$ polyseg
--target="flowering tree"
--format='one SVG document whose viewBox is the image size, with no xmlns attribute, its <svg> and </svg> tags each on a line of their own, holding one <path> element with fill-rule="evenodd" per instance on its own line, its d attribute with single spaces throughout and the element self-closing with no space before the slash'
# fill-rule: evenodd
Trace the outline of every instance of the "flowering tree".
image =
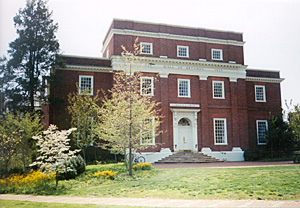
<svg viewBox="0 0 300 208">
<path fill-rule="evenodd" d="M 57 188 L 59 175 L 67 171 L 72 171 L 70 167 L 64 167 L 67 160 L 71 158 L 76 157 L 75 154 L 80 150 L 71 151 L 70 149 L 68 136 L 74 131 L 76 130 L 76 128 L 72 128 L 68 130 L 63 130 L 59 131 L 56 126 L 51 124 L 48 129 L 49 130 L 43 131 L 43 135 L 33 136 L 33 139 L 37 140 L 37 146 L 39 146 L 39 151 L 40 155 L 35 162 L 29 166 L 38 166 L 40 170 L 44 171 L 48 171 L 56 174 L 56 186 Z"/>
<path fill-rule="evenodd" d="M 98 93 L 94 96 L 89 95 L 86 90 L 79 93 L 79 88 L 78 91 L 68 95 L 68 99 L 69 105 L 67 108 L 68 111 L 71 116 L 71 125 L 77 128 L 77 132 L 73 132 L 74 143 L 81 149 L 85 162 L 86 160 L 86 148 L 94 143 L 96 138 L 93 136 L 93 132 L 98 122 L 98 114 L 99 106 L 96 104 L 99 100 Z"/>
<path fill-rule="evenodd" d="M 154 101 L 151 96 L 149 96 L 153 86 L 148 83 L 143 83 L 138 72 L 132 73 L 133 72 L 132 68 L 140 65 L 141 57 L 138 57 L 139 51 L 139 45 L 136 40 L 134 47 L 134 51 L 128 51 L 123 45 L 122 61 L 123 65 L 120 65 L 120 71 L 114 73 L 114 83 L 113 88 L 109 91 L 110 97 L 106 97 L 103 103 L 101 111 L 101 122 L 97 129 L 100 138 L 108 142 L 110 150 L 114 152 L 121 153 L 127 148 L 129 151 L 129 175 L 132 176 L 132 149 L 145 149 L 155 145 L 155 137 L 162 132 L 160 132 L 159 128 L 162 118 L 160 111 L 160 103 Z"/>
</svg>

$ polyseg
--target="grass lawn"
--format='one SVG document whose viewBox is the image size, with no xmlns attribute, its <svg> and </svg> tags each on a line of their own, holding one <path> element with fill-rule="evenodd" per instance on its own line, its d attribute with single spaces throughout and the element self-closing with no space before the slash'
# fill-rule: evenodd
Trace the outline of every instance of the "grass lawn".
<svg viewBox="0 0 300 208">
<path fill-rule="evenodd" d="M 186 199 L 245 199 L 278 200 L 300 200 L 300 166 L 253 167 L 245 168 L 211 168 L 177 169 L 154 169 L 146 171 L 136 171 L 134 177 L 129 177 L 125 167 L 122 163 L 116 165 L 107 165 L 87 166 L 87 171 L 83 174 L 74 180 L 64 181 L 59 181 L 59 188 L 57 191 L 51 190 L 46 190 L 42 193 L 36 194 L 78 196 L 87 197 L 91 196 L 100 197 L 131 197 L 144 198 L 142 197 L 157 198 Z M 97 178 L 91 175 L 98 171 L 105 170 L 120 171 L 114 180 L 110 180 L 103 178 Z"/>
<path fill-rule="evenodd" d="M 10 208 L 14 207 L 21 208 L 29 208 L 27 207 L 34 208 L 41 208 L 39 207 L 48 208 L 87 208 L 120 208 L 127 207 L 129 208 L 133 206 L 122 206 L 106 205 L 102 205 L 82 204 L 76 204 L 56 203 L 52 203 L 32 202 L 25 201 L 9 200 L 0 200 L 0 207 L 3 208 Z M 141 207 L 136 207 L 136 206 L 133 208 L 143 208 Z"/>
</svg>

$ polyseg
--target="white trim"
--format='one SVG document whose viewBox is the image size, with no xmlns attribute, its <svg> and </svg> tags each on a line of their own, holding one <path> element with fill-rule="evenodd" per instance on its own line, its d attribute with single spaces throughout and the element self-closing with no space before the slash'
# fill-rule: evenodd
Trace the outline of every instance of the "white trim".
<svg viewBox="0 0 300 208">
<path fill-rule="evenodd" d="M 81 78 L 91 78 L 91 86 L 90 93 L 87 93 L 87 95 L 93 95 L 94 81 L 94 76 L 84 75 L 79 75 L 79 86 L 78 91 L 79 89 L 79 94 L 81 94 Z"/>
<path fill-rule="evenodd" d="M 140 42 L 140 54 L 151 55 L 153 55 L 153 44 L 148 42 Z M 150 52 L 148 53 L 143 52 L 143 45 L 151 46 L 150 47 Z"/>
<path fill-rule="evenodd" d="M 255 85 L 255 101 L 258 102 L 266 102 L 266 94 L 265 85 Z M 258 100 L 257 97 L 257 88 L 262 88 L 263 90 L 263 100 Z"/>
<path fill-rule="evenodd" d="M 154 88 L 153 77 L 149 77 L 144 76 L 140 77 L 140 95 L 147 96 L 154 96 Z M 142 86 L 144 78 L 145 79 L 150 79 L 151 81 L 151 93 L 149 94 L 143 94 L 142 91 Z"/>
<path fill-rule="evenodd" d="M 110 67 L 104 67 L 92 66 L 76 65 L 66 65 L 66 67 L 64 68 L 57 68 L 57 70 L 75 71 L 82 71 L 97 72 L 101 72 L 112 73 L 112 68 Z"/>
<path fill-rule="evenodd" d="M 224 85 L 224 81 L 217 81 L 213 80 L 212 83 L 212 88 L 213 98 L 216 99 L 225 99 L 225 92 Z M 222 97 L 215 97 L 215 95 L 214 91 L 215 85 L 214 84 L 217 83 L 221 83 L 222 85 Z"/>
<path fill-rule="evenodd" d="M 267 120 L 256 120 L 256 125 L 257 139 L 257 144 L 260 145 L 266 145 L 266 141 L 265 143 L 260 143 L 258 128 L 258 122 L 264 122 L 266 125 L 266 129 L 265 134 L 268 129 L 268 124 Z"/>
<path fill-rule="evenodd" d="M 227 127 L 226 118 L 213 118 L 214 132 L 214 144 L 217 145 L 228 145 L 227 140 Z M 215 121 L 220 121 L 220 120 L 224 121 L 224 142 L 222 143 L 216 143 L 216 130 Z"/>
<path fill-rule="evenodd" d="M 272 78 L 256 77 L 251 77 L 247 76 L 246 79 L 246 81 L 260 82 L 275 83 L 280 83 L 286 79 L 282 78 Z"/>
<path fill-rule="evenodd" d="M 177 79 L 177 83 L 178 97 L 185 98 L 190 98 L 191 96 L 190 80 L 191 79 Z M 179 88 L 181 80 L 182 81 L 187 81 L 188 85 L 187 88 L 188 86 L 187 92 L 188 90 L 188 95 L 185 96 L 181 95 L 180 94 Z"/>
<path fill-rule="evenodd" d="M 179 148 L 178 133 L 178 121 L 182 118 L 186 118 L 190 119 L 192 126 L 192 145 L 191 145 L 193 153 L 194 152 L 198 152 L 198 139 L 197 116 L 198 118 L 197 113 L 200 112 L 200 109 L 182 109 L 170 108 L 171 111 L 173 115 L 173 150 L 176 152 L 178 152 L 180 147 Z"/>
<path fill-rule="evenodd" d="M 156 73 L 163 77 L 168 77 L 168 74 L 192 75 L 202 77 L 204 78 L 209 77 L 227 77 L 232 79 L 230 80 L 242 79 L 246 79 L 246 65 L 237 64 L 233 64 L 217 62 L 206 62 L 194 61 L 183 59 L 166 59 L 151 57 L 145 57 L 143 63 L 136 63 L 132 64 L 132 72 L 136 71 L 148 73 Z M 124 64 L 123 60 L 118 56 L 112 56 L 112 70 L 120 70 L 120 65 Z"/>
<path fill-rule="evenodd" d="M 223 61 L 223 50 L 221 49 L 216 49 L 212 48 L 211 51 L 211 59 L 214 60 Z M 220 52 L 220 58 L 219 59 L 215 58 L 214 59 L 213 53 L 216 52 Z"/>
<path fill-rule="evenodd" d="M 189 46 L 187 46 L 177 45 L 177 57 L 184 58 L 189 58 Z M 179 49 L 185 49 L 186 51 L 186 56 L 183 56 L 179 54 Z"/>
<path fill-rule="evenodd" d="M 280 72 L 280 70 L 266 69 L 259 69 L 251 68 L 247 68 L 247 70 L 252 71 L 258 71 L 271 72 Z"/>
<path fill-rule="evenodd" d="M 199 109 L 200 105 L 201 104 L 188 104 L 174 103 L 170 103 L 170 107 L 198 107 Z"/>
<path fill-rule="evenodd" d="M 126 35 L 142 37 L 158 38 L 176 40 L 187 41 L 198 42 L 211 43 L 216 44 L 231 45 L 238 46 L 242 46 L 246 43 L 243 41 L 229 40 L 210 38 L 206 37 L 194 36 L 179 35 L 167 33 L 162 33 L 150 32 L 133 30 L 125 29 L 120 29 L 112 28 L 106 37 L 104 44 L 103 43 L 102 53 L 104 52 L 112 38 L 114 34 L 122 35 Z"/>
</svg>

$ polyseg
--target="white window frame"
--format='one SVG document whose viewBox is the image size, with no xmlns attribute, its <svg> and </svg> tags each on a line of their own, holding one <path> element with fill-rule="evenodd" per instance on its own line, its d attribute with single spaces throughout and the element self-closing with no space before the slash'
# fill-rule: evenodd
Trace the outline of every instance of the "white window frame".
<svg viewBox="0 0 300 208">
<path fill-rule="evenodd" d="M 140 42 L 140 54 L 142 54 L 153 55 L 153 44 L 152 43 L 144 42 Z M 150 46 L 150 52 L 148 53 L 143 52 L 143 48 L 145 44 L 146 45 Z"/>
<path fill-rule="evenodd" d="M 214 81 L 212 82 L 212 86 L 213 90 L 212 88 L 213 98 L 216 99 L 225 99 L 225 94 L 224 81 Z M 215 96 L 215 83 L 221 83 L 222 85 L 222 97 L 219 97 Z"/>
<path fill-rule="evenodd" d="M 187 46 L 177 45 L 177 57 L 182 57 L 189 58 L 189 46 Z M 181 49 L 185 49 L 186 51 L 186 56 L 180 55 L 179 50 Z"/>
<path fill-rule="evenodd" d="M 214 144 L 217 145 L 228 145 L 227 140 L 227 125 L 226 118 L 215 118 L 213 119 L 214 129 Z M 216 121 L 224 121 L 224 142 L 222 143 L 217 143 L 216 140 Z"/>
<path fill-rule="evenodd" d="M 258 102 L 266 102 L 266 94 L 265 85 L 255 85 L 255 101 Z M 263 90 L 263 100 L 258 100 L 257 93 L 257 88 L 262 88 Z"/>
<path fill-rule="evenodd" d="M 178 84 L 177 82 L 178 88 L 178 97 L 183 97 L 190 98 L 191 96 L 190 79 L 179 79 L 177 80 Z M 183 81 L 187 81 L 188 83 L 188 87 L 187 92 L 188 90 L 188 95 L 180 95 L 180 82 L 182 82 Z"/>
<path fill-rule="evenodd" d="M 148 143 L 143 143 L 143 136 L 141 131 L 140 144 L 143 145 L 155 145 L 155 131 L 154 124 L 155 120 L 154 119 L 156 118 L 153 117 L 148 118 L 151 119 L 152 119 L 152 125 L 153 129 L 152 130 L 152 142 Z M 142 129 L 141 130 L 142 132 Z"/>
<path fill-rule="evenodd" d="M 147 96 L 154 96 L 154 88 L 153 77 L 140 77 L 140 95 Z M 143 87 L 142 89 L 143 81 L 143 80 L 147 79 L 151 80 L 151 92 L 152 93 L 148 94 L 143 93 Z"/>
<path fill-rule="evenodd" d="M 211 54 L 212 60 L 220 60 L 222 61 L 223 59 L 223 50 L 221 49 L 211 49 Z M 219 58 L 214 58 L 213 54 L 215 53 L 213 52 L 220 52 L 220 58 L 218 59 Z"/>
<path fill-rule="evenodd" d="M 81 88 L 81 84 L 82 78 L 91 78 L 91 86 L 90 93 L 86 93 L 86 95 L 93 95 L 94 81 L 94 76 L 84 75 L 79 75 L 79 84 L 78 89 L 79 87 L 78 91 L 79 89 L 79 94 L 82 95 Z"/>
<path fill-rule="evenodd" d="M 265 145 L 268 143 L 264 142 L 260 142 L 259 129 L 259 122 L 261 122 L 265 123 L 266 127 L 266 129 L 264 133 L 266 137 L 266 132 L 268 129 L 268 124 L 267 120 L 256 120 L 256 125 L 257 137 L 257 141 L 258 145 Z"/>
</svg>

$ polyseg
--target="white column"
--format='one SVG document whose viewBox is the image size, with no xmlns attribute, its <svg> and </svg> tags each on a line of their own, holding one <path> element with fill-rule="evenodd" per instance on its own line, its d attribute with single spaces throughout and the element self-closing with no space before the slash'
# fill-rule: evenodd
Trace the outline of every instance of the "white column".
<svg viewBox="0 0 300 208">
<path fill-rule="evenodd" d="M 193 145 L 192 149 L 193 147 L 193 152 L 198 152 L 198 142 L 197 127 L 197 113 L 199 112 L 194 112 L 194 116 L 193 129 Z"/>
<path fill-rule="evenodd" d="M 175 152 L 178 152 L 178 127 L 177 115 L 177 111 L 173 111 L 173 147 Z"/>
</svg>

